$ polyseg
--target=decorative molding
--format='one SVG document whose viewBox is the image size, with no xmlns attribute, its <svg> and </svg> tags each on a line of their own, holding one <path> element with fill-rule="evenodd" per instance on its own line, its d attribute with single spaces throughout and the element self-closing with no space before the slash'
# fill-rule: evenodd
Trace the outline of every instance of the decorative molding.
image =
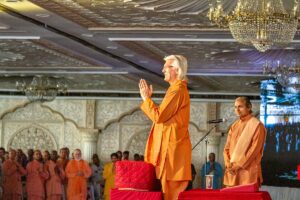
<svg viewBox="0 0 300 200">
<path fill-rule="evenodd" d="M 85 111 L 85 101 L 79 100 L 70 100 L 66 101 L 60 100 L 55 100 L 52 102 L 46 102 L 42 104 L 40 106 L 48 109 L 54 113 L 60 115 L 64 120 L 65 121 L 69 121 L 73 123 L 77 128 L 82 127 L 84 127 L 85 123 Z"/>
<path fill-rule="evenodd" d="M 64 120 L 63 119 L 58 113 L 54 113 L 50 110 L 42 107 L 40 103 L 39 102 L 36 102 L 32 103 L 25 104 L 25 106 L 23 107 L 19 107 L 16 109 L 14 109 L 14 112 L 6 113 L 6 115 L 3 115 L 3 116 L 2 120 L 4 120 L 8 121 L 13 119 L 15 121 L 44 121 L 46 122 L 50 120 L 51 121 L 56 121 L 60 122 Z"/>
<path fill-rule="evenodd" d="M 120 121 L 124 116 L 129 115 L 139 109 L 140 108 L 136 106 L 139 105 L 140 101 L 132 101 L 112 100 L 98 100 L 96 103 L 96 127 L 97 127 L 103 130 L 107 128 L 110 124 L 115 123 Z"/>
<path fill-rule="evenodd" d="M 64 54 L 54 49 L 51 49 L 50 43 L 46 47 L 47 41 L 39 42 L 35 42 L 31 40 L 6 40 L 0 42 L 1 51 L 0 58 L 0 66 L 5 68 L 10 67 L 16 67 L 20 66 L 25 67 L 36 68 L 45 66 L 50 67 L 65 67 L 67 68 L 71 66 L 74 67 L 76 66 L 81 67 L 89 67 L 90 64 Z M 2 54 L 7 57 L 4 58 Z M 62 47 L 60 51 L 63 51 Z M 13 53 L 18 52 L 20 53 Z"/>
<path fill-rule="evenodd" d="M 16 106 L 10 105 L 13 107 L 8 109 L 6 108 L 10 106 L 8 106 L 4 104 L 8 102 L 6 101 L 5 103 L 1 104 L 3 106 L 1 110 L 2 111 L 1 113 L 2 113 L 0 117 L 0 121 L 1 120 L 7 115 L 14 112 L 18 109 L 26 107 L 29 104 L 31 103 L 27 101 L 26 102 L 22 102 L 21 104 L 14 105 Z M 2 109 L 4 110 L 3 112 Z"/>
<path fill-rule="evenodd" d="M 132 28 L 139 27 L 155 28 L 157 26 L 165 28 L 167 27 L 177 29 L 184 28 L 217 27 L 208 21 L 206 16 L 202 14 L 198 15 L 181 14 L 177 12 L 167 13 L 169 12 L 155 12 L 152 10 L 144 10 L 136 7 L 136 4 L 128 1 L 112 0 L 101 0 L 103 1 L 95 0 L 88 1 L 74 0 L 67 1 L 53 0 L 49 1 L 43 0 L 30 0 L 40 6 L 45 8 L 81 25 L 87 27 L 128 27 Z M 207 2 L 204 8 L 207 9 Z"/>
<path fill-rule="evenodd" d="M 218 118 L 223 118 L 227 119 L 227 121 L 219 124 L 219 130 L 223 131 L 223 132 L 227 133 L 232 123 L 237 119 L 236 115 L 234 111 L 234 101 L 231 103 L 219 103 L 217 104 L 218 114 Z"/>
<path fill-rule="evenodd" d="M 74 124 L 70 122 L 66 122 L 64 128 L 64 139 L 61 144 L 61 147 L 67 147 L 69 148 L 71 152 L 76 149 L 78 148 L 81 149 L 82 145 L 82 136 L 77 128 Z"/>
<path fill-rule="evenodd" d="M 129 138 L 126 146 L 126 150 L 128 150 L 133 156 L 136 153 L 144 155 L 146 144 L 149 134 L 149 127 L 146 128 L 140 131 L 135 133 L 132 137 Z"/>
<path fill-rule="evenodd" d="M 79 130 L 83 141 L 97 142 L 98 141 L 99 131 L 98 129 L 94 129 L 84 128 L 86 129 L 80 128 Z"/>
<path fill-rule="evenodd" d="M 109 160 L 109 155 L 114 152 L 118 150 L 122 150 L 122 151 L 130 149 L 130 146 L 127 145 L 129 141 L 135 134 L 144 130 L 148 130 L 147 133 L 148 135 L 152 124 L 150 120 L 146 117 L 139 108 L 136 108 L 131 111 L 122 113 L 120 118 L 116 119 L 113 123 L 109 123 L 103 131 L 99 137 L 98 145 L 98 151 L 102 160 Z M 145 144 L 147 140 L 147 138 L 141 142 Z"/>
<path fill-rule="evenodd" d="M 125 2 L 133 2 L 136 6 L 137 7 L 144 10 L 151 10 L 158 13 L 163 12 L 176 13 L 185 14 L 196 15 L 200 15 L 208 11 L 209 9 L 209 5 L 210 1 L 201 1 L 179 0 L 175 0 L 155 1 L 133 0 L 129 0 Z M 229 0 L 231 1 L 226 1 L 225 6 L 225 8 L 224 6 L 226 12 L 231 11 L 235 8 L 237 1 L 238 0 Z"/>
<path fill-rule="evenodd" d="M 87 100 L 86 103 L 86 127 L 89 128 L 94 128 L 95 124 L 95 107 L 96 101 L 94 100 Z"/>
<path fill-rule="evenodd" d="M 207 113 L 208 106 L 207 103 L 196 102 L 192 102 L 190 106 L 190 123 L 192 122 L 194 123 L 196 127 L 200 127 L 200 129 L 205 130 L 207 125 L 206 120 L 207 122 L 207 116 L 203 113 Z"/>
<path fill-rule="evenodd" d="M 50 143 L 46 136 L 44 134 L 47 144 L 40 141 L 40 146 L 34 145 L 43 150 L 50 150 L 60 148 L 64 146 L 68 146 L 72 151 L 76 148 L 81 148 L 81 143 L 82 137 L 78 129 L 78 127 L 75 121 L 68 119 L 62 114 L 53 109 L 48 106 L 38 103 L 31 103 L 27 102 L 20 105 L 18 100 L 11 100 L 5 103 L 10 106 L 4 106 L 0 111 L 3 113 L 0 120 L 1 126 L 1 141 L 0 145 L 8 147 L 12 145 L 15 147 L 21 143 L 19 142 L 27 142 L 25 146 L 22 146 L 22 148 L 26 146 L 29 140 L 14 135 L 17 134 L 25 134 L 24 130 L 28 131 L 32 137 L 35 136 L 35 132 L 42 139 L 41 132 L 49 134 L 51 138 L 54 142 Z M 16 107 L 10 108 L 13 104 L 14 101 Z M 2 110 L 6 108 L 9 110 Z M 97 141 L 97 138 L 94 139 Z"/>
<path fill-rule="evenodd" d="M 53 134 L 46 129 L 40 126 L 36 125 L 32 125 L 27 127 L 26 127 L 12 135 L 10 140 L 8 141 L 7 148 L 8 149 L 12 148 L 17 149 L 21 149 L 26 150 L 30 148 L 34 149 L 47 150 L 57 150 L 57 144 L 53 136 Z"/>
</svg>

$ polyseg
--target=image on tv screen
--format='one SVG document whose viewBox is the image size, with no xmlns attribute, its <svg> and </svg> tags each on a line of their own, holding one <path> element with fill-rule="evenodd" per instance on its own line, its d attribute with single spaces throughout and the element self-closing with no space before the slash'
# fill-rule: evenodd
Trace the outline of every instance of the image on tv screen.
<svg viewBox="0 0 300 200">
<path fill-rule="evenodd" d="M 275 80 L 266 80 L 261 82 L 261 96 L 260 119 L 264 124 L 267 130 L 266 140 L 262 162 L 263 180 L 264 178 L 263 185 L 296 187 L 300 187 L 300 180 L 298 180 L 298 175 L 297 166 L 300 165 L 300 92 L 293 88 L 284 88 Z"/>
</svg>

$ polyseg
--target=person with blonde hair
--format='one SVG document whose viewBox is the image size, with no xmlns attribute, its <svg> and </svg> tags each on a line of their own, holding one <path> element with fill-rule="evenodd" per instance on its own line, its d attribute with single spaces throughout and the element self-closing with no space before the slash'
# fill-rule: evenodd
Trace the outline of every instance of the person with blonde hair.
<svg viewBox="0 0 300 200">
<path fill-rule="evenodd" d="M 185 57 L 181 55 L 170 55 L 165 58 L 165 63 L 162 70 L 164 76 L 164 80 L 169 83 L 169 87 L 164 98 L 159 106 L 155 104 L 151 98 L 153 91 L 152 85 L 149 86 L 145 80 L 141 79 L 139 84 L 140 94 L 143 101 L 141 105 L 141 109 L 153 122 L 152 128 L 149 135 L 145 151 L 145 161 L 154 165 L 156 169 L 156 175 L 158 179 L 160 179 L 165 200 L 174 200 L 178 198 L 179 193 L 185 190 L 191 177 L 191 144 L 188 129 L 190 113 L 190 99 L 187 84 L 187 77 L 186 77 L 188 65 Z"/>
<path fill-rule="evenodd" d="M 66 175 L 68 179 L 67 194 L 67 199 L 74 200 L 86 200 L 87 196 L 87 184 L 88 178 L 92 175 L 92 171 L 89 165 L 86 161 L 82 159 L 81 154 L 81 150 L 76 148 L 73 152 L 74 159 L 69 161 L 66 167 L 65 172 Z"/>
</svg>

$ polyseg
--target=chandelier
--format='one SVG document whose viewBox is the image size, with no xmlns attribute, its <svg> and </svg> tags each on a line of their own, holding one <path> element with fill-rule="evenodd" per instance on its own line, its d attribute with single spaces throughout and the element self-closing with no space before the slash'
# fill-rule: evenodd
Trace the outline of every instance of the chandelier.
<svg viewBox="0 0 300 200">
<path fill-rule="evenodd" d="M 48 101 L 53 101 L 59 93 L 64 93 L 64 95 L 67 91 L 67 85 L 64 83 L 60 81 L 54 80 L 55 79 L 51 80 L 50 79 L 49 77 L 41 76 L 35 76 L 37 77 L 33 77 L 32 81 L 28 85 L 25 81 L 20 82 L 16 81 L 16 86 L 18 90 L 24 92 L 28 99 L 32 102 L 39 101 L 43 102 Z"/>
<path fill-rule="evenodd" d="M 234 10 L 228 13 L 224 12 L 222 1 L 218 0 L 215 1 L 211 0 L 210 7 L 208 14 L 209 19 L 221 27 L 229 27 L 233 37 L 240 43 L 248 45 L 253 45 L 259 52 L 264 52 L 274 46 L 284 46 L 292 41 L 297 30 L 298 18 L 298 0 L 295 0 L 293 8 L 290 13 L 286 12 L 286 11 L 281 0 L 239 0 Z"/>
<path fill-rule="evenodd" d="M 288 88 L 292 88 L 298 92 L 300 91 L 300 68 L 297 64 L 296 60 L 292 60 L 292 62 L 288 64 L 282 64 L 279 60 L 275 62 L 270 61 L 266 61 L 263 67 L 263 70 L 264 74 L 267 74 L 276 78 L 279 83 L 284 87 Z"/>
</svg>

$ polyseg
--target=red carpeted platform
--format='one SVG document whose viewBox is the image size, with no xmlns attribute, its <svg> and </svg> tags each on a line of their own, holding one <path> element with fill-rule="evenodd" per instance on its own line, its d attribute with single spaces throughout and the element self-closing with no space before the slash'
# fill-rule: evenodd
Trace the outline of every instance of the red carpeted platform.
<svg viewBox="0 0 300 200">
<path fill-rule="evenodd" d="M 148 192 L 140 191 L 128 190 L 124 190 L 112 189 L 111 192 L 110 196 L 110 200 L 162 200 L 162 196 L 163 197 L 161 192 L 152 192 L 146 191 Z"/>
<path fill-rule="evenodd" d="M 189 190 L 191 191 L 187 191 L 180 193 L 178 200 L 272 200 L 268 192 L 263 191 L 259 192 L 231 192 L 227 191 L 222 192 L 219 190 Z"/>
</svg>

